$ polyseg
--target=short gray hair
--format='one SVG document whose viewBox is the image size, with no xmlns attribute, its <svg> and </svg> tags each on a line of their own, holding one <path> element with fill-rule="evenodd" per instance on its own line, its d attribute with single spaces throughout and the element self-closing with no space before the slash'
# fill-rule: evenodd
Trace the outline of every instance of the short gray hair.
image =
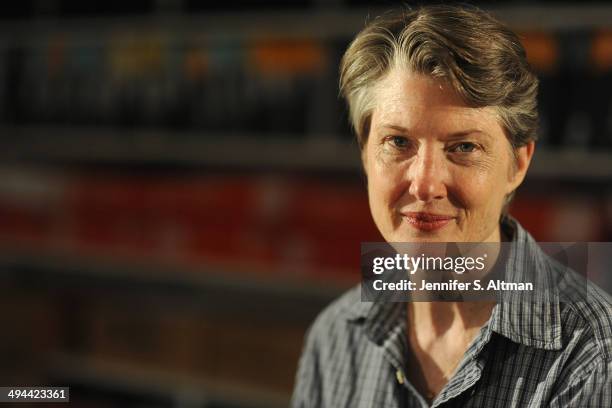
<svg viewBox="0 0 612 408">
<path fill-rule="evenodd" d="M 389 13 L 373 20 L 354 39 L 343 56 L 340 69 L 340 92 L 347 102 L 351 124 L 356 134 L 361 149 L 367 140 L 373 106 L 372 89 L 382 77 L 395 67 L 404 67 L 416 73 L 446 79 L 468 105 L 476 107 L 490 106 L 496 108 L 511 146 L 515 149 L 537 139 L 538 116 L 537 103 L 538 79 L 527 62 L 526 53 L 516 34 L 487 13 L 474 7 L 443 5 L 436 5 Z"/>
</svg>

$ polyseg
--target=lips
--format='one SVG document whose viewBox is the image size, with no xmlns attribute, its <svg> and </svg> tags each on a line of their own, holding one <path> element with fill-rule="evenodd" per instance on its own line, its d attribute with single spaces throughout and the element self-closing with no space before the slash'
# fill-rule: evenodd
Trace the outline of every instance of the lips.
<svg viewBox="0 0 612 408">
<path fill-rule="evenodd" d="M 408 223 L 413 227 L 419 230 L 424 231 L 433 231 L 441 228 L 448 224 L 454 217 L 450 216 L 430 213 L 420 212 L 406 212 L 402 214 Z"/>
</svg>

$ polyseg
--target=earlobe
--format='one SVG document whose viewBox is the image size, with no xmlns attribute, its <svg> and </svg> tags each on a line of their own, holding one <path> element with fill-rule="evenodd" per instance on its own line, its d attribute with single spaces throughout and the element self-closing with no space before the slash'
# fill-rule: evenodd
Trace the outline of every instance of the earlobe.
<svg viewBox="0 0 612 408">
<path fill-rule="evenodd" d="M 367 178 L 367 163 L 366 146 L 363 146 L 361 150 L 361 155 L 362 165 L 363 171 Z"/>
<path fill-rule="evenodd" d="M 518 148 L 516 152 L 515 159 L 515 170 L 512 177 L 511 182 L 511 191 L 514 191 L 521 184 L 524 179 L 534 153 L 535 147 L 535 142 L 531 141 L 525 145 Z"/>
<path fill-rule="evenodd" d="M 535 147 L 535 142 L 532 141 L 523 146 L 519 148 L 519 157 L 518 155 L 519 164 L 518 162 L 519 167 L 524 174 L 526 173 L 529 166 L 534 153 Z"/>
</svg>

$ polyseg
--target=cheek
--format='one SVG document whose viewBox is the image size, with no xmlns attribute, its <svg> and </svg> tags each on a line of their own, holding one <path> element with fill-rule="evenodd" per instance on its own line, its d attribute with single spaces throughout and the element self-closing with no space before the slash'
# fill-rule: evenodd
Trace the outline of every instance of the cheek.
<svg viewBox="0 0 612 408">
<path fill-rule="evenodd" d="M 384 164 L 380 161 L 375 161 L 369 170 L 368 175 L 368 187 L 370 198 L 370 203 L 375 205 L 382 210 L 392 208 L 397 201 L 401 198 L 405 191 L 406 185 L 405 177 L 402 176 L 403 172 L 402 166 Z"/>
<path fill-rule="evenodd" d="M 387 166 L 382 166 L 378 165 L 370 166 L 368 173 L 368 196 L 371 214 L 374 222 L 385 239 L 392 240 L 393 232 L 398 226 L 399 220 L 395 211 L 397 200 L 403 195 L 402 188 L 403 182 L 397 171 L 394 171 Z"/>
<path fill-rule="evenodd" d="M 484 217 L 488 217 L 487 213 L 498 213 L 503 203 L 507 182 L 507 172 L 498 166 L 484 166 L 481 168 L 473 168 L 468 170 L 455 172 L 455 179 L 453 184 L 455 187 L 455 199 L 461 203 L 458 205 L 464 208 L 474 216 Z"/>
</svg>

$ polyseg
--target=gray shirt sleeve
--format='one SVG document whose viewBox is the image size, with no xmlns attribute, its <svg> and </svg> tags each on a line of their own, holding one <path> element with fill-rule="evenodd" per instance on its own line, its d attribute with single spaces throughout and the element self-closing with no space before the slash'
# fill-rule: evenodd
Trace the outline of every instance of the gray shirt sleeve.
<svg viewBox="0 0 612 408">
<path fill-rule="evenodd" d="M 579 377 L 564 389 L 559 392 L 549 405 L 551 408 L 572 407 L 581 408 L 612 407 L 612 360 L 600 360 L 594 370 L 587 374 Z"/>
<path fill-rule="evenodd" d="M 317 408 L 322 406 L 321 397 L 321 376 L 319 360 L 319 350 L 315 336 L 311 326 L 306 334 L 304 347 L 298 364 L 298 368 L 295 380 L 295 384 L 291 401 L 290 407 L 295 408 Z"/>
</svg>

